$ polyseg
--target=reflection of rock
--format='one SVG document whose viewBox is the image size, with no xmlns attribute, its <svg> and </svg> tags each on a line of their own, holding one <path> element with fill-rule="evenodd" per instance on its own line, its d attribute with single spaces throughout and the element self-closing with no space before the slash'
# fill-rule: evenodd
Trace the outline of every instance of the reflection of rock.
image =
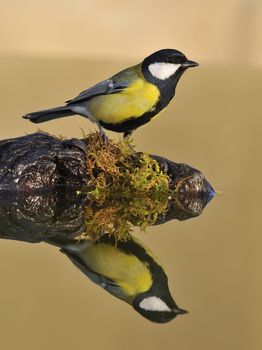
<svg viewBox="0 0 262 350">
<path fill-rule="evenodd" d="M 196 171 L 191 175 L 188 174 L 185 178 L 181 178 L 177 181 L 176 186 L 176 194 L 174 198 L 168 202 L 168 210 L 162 215 L 158 218 L 155 224 L 160 224 L 168 221 L 174 219 L 180 220 L 184 220 L 198 216 L 202 213 L 205 207 L 208 203 L 214 196 L 215 192 L 211 186 L 208 182 L 204 177 L 202 173 L 194 169 Z M 180 166 L 189 168 L 188 165 L 183 164 Z"/>
<path fill-rule="evenodd" d="M 198 172 L 190 177 L 180 178 L 180 183 L 175 198 L 166 201 L 166 206 L 160 214 L 156 203 L 156 217 L 152 209 L 141 211 L 141 207 L 132 204 L 125 201 L 107 201 L 102 205 L 97 205 L 96 203 L 88 201 L 85 195 L 76 195 L 73 191 L 65 193 L 61 191 L 49 192 L 38 194 L 27 194 L 19 192 L 0 192 L 0 220 L 1 224 L 0 233 L 1 238 L 20 240 L 30 242 L 38 242 L 49 238 L 55 235 L 62 235 L 66 237 L 73 237 L 79 234 L 84 233 L 87 227 L 92 231 L 98 232 L 105 231 L 110 227 L 120 225 L 123 234 L 130 229 L 130 223 L 135 226 L 145 226 L 158 224 L 162 224 L 172 219 L 185 220 L 200 215 L 206 205 L 212 197 L 213 191 L 211 187 L 200 172 Z M 198 191 L 186 193 L 188 180 L 191 186 L 198 188 Z M 118 227 L 115 227 L 112 232 L 117 233 Z M 89 226 L 90 221 L 93 221 L 91 226 Z M 147 216 L 153 216 L 153 219 Z M 195 180 L 198 185 L 194 184 Z"/>
<path fill-rule="evenodd" d="M 74 236 L 79 233 L 83 232 L 85 220 L 85 197 L 76 195 L 70 192 L 65 194 L 61 192 L 44 193 L 37 195 L 30 195 L 19 193 L 2 192 L 0 196 L 0 220 L 1 224 L 0 233 L 1 238 L 20 240 L 28 242 L 39 242 L 45 240 L 50 237 L 56 235 Z"/>
<path fill-rule="evenodd" d="M 184 210 L 191 214 L 193 216 L 197 216 L 201 214 L 203 210 L 207 203 L 208 203 L 215 193 L 211 186 L 204 177 L 202 173 L 197 172 L 193 175 L 185 178 L 180 181 L 177 187 L 177 199 L 178 203 L 182 206 Z"/>
</svg>

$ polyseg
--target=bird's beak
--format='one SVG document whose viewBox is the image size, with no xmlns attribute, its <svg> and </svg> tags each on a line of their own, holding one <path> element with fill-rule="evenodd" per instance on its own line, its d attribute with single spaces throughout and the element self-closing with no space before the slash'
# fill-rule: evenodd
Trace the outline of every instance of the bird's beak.
<svg viewBox="0 0 262 350">
<path fill-rule="evenodd" d="M 199 65 L 198 63 L 193 61 L 187 60 L 186 62 L 181 65 L 186 68 L 192 67 L 195 67 Z"/>
<path fill-rule="evenodd" d="M 181 309 L 177 307 L 177 308 L 174 309 L 175 314 L 184 314 L 188 313 L 188 311 L 183 309 Z"/>
</svg>

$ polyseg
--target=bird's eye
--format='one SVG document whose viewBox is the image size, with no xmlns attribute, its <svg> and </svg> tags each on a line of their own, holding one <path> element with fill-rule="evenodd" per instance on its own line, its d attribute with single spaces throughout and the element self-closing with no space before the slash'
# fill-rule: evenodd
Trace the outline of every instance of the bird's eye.
<svg viewBox="0 0 262 350">
<path fill-rule="evenodd" d="M 184 63 L 185 59 L 183 56 L 181 56 L 175 55 L 177 56 L 169 57 L 168 58 L 168 63 L 171 63 L 180 64 Z"/>
<path fill-rule="evenodd" d="M 177 60 L 179 64 L 181 64 L 185 62 L 185 57 L 181 56 L 180 57 L 179 56 Z"/>
</svg>

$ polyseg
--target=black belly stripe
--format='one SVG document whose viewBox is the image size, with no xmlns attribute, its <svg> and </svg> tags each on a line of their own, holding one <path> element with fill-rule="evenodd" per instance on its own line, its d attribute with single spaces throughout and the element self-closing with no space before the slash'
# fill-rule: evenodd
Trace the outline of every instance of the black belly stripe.
<svg viewBox="0 0 262 350">
<path fill-rule="evenodd" d="M 143 125 L 149 122 L 154 116 L 160 112 L 160 108 L 158 111 L 157 108 L 154 111 L 148 112 L 139 117 L 134 118 L 130 118 L 120 123 L 105 123 L 101 121 L 98 123 L 102 124 L 100 125 L 106 129 L 117 132 L 125 132 L 134 130 Z"/>
<path fill-rule="evenodd" d="M 160 92 L 160 98 L 153 111 L 146 112 L 142 116 L 138 117 L 130 118 L 122 122 L 118 123 L 106 123 L 99 121 L 102 127 L 109 130 L 117 132 L 126 132 L 134 130 L 143 125 L 147 123 L 162 110 L 166 107 L 173 98 L 175 94 L 176 85 L 179 79 L 183 72 L 182 71 L 174 77 L 172 77 L 163 81 L 151 78 L 153 76 L 147 77 L 147 81 L 157 86 Z"/>
</svg>

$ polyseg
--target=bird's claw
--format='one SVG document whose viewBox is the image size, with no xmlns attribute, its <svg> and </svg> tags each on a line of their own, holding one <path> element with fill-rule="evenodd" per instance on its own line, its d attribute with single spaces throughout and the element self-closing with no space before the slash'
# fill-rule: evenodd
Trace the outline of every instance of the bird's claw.
<svg viewBox="0 0 262 350">
<path fill-rule="evenodd" d="M 108 141 L 108 137 L 105 132 L 101 132 L 100 135 L 104 144 L 106 144 Z"/>
</svg>

